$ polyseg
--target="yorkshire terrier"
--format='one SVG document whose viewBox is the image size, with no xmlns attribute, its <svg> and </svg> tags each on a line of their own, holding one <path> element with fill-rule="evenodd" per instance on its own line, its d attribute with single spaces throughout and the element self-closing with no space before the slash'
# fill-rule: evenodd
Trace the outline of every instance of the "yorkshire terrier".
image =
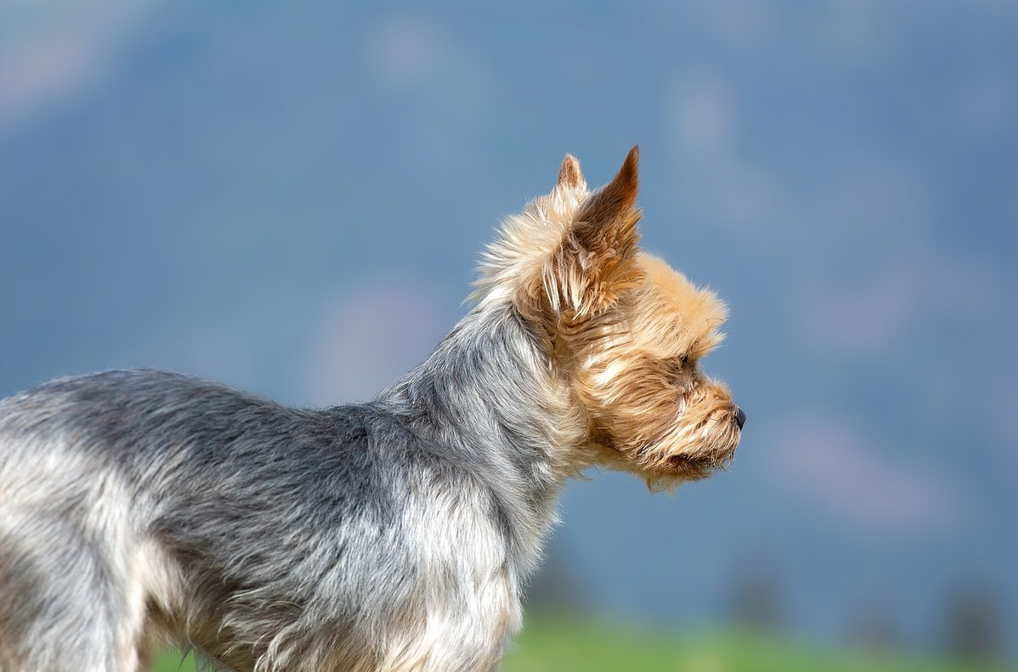
<svg viewBox="0 0 1018 672">
<path fill-rule="evenodd" d="M 725 387 L 702 374 L 699 361 L 721 341 L 726 309 L 718 297 L 638 248 L 638 151 L 634 146 L 612 182 L 590 193 L 575 157 L 565 156 L 555 188 L 506 221 L 480 266 L 473 307 L 423 363 L 368 403 L 315 410 L 294 408 L 193 378 L 150 370 L 116 371 L 54 381 L 0 402 L 0 670 L 7 672 L 142 672 L 154 647 L 173 640 L 237 671 L 478 672 L 495 670 L 512 636 L 521 626 L 521 590 L 535 570 L 565 480 L 596 464 L 633 472 L 658 489 L 705 477 L 731 460 L 746 418 Z"/>
</svg>

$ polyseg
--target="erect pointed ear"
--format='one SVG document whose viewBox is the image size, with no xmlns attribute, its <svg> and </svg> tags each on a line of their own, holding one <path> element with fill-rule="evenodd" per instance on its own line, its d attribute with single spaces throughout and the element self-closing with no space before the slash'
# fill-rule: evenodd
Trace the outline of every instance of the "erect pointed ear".
<svg viewBox="0 0 1018 672">
<path fill-rule="evenodd" d="M 558 271 L 560 276 L 557 284 L 562 307 L 571 309 L 573 318 L 581 318 L 597 314 L 616 302 L 619 295 L 639 282 L 640 273 L 634 261 L 639 236 L 636 225 L 642 215 L 635 204 L 638 190 L 638 147 L 634 146 L 630 151 L 617 175 L 609 183 L 593 193 L 583 202 L 575 214 L 563 246 Z"/>
<path fill-rule="evenodd" d="M 558 177 L 556 188 L 560 190 L 566 188 L 586 188 L 585 180 L 581 172 L 579 160 L 570 154 L 566 154 L 561 166 Z"/>
<path fill-rule="evenodd" d="M 607 253 L 624 256 L 632 252 L 638 239 L 635 226 L 641 215 L 635 205 L 638 189 L 638 173 L 639 149 L 635 145 L 628 154 L 621 168 L 611 182 L 594 192 L 584 203 L 574 217 L 572 232 L 582 248 L 594 254 Z"/>
</svg>

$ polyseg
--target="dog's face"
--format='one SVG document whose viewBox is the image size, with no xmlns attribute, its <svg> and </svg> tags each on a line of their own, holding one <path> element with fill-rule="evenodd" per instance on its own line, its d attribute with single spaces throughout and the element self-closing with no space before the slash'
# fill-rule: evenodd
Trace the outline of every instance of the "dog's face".
<svg viewBox="0 0 1018 672">
<path fill-rule="evenodd" d="M 501 239 L 489 249 L 480 281 L 482 300 L 506 294 L 545 340 L 557 374 L 563 378 L 584 411 L 586 442 L 604 463 L 643 475 L 653 486 L 703 478 L 733 457 L 745 418 L 726 387 L 705 377 L 698 364 L 724 337 L 719 330 L 726 317 L 726 307 L 711 290 L 696 287 L 661 260 L 638 249 L 637 223 L 641 216 L 636 206 L 638 153 L 635 147 L 614 179 L 596 192 L 588 192 L 576 159 L 566 156 L 554 192 L 532 202 L 522 214 L 507 220 Z"/>
<path fill-rule="evenodd" d="M 726 308 L 711 291 L 697 288 L 658 258 L 640 252 L 635 258 L 641 283 L 621 296 L 618 303 L 584 326 L 572 341 L 574 354 L 573 385 L 591 417 L 593 440 L 610 449 L 606 456 L 617 466 L 640 473 L 653 483 L 667 484 L 679 480 L 698 480 L 729 461 L 737 447 L 744 419 L 726 387 L 705 377 L 699 363 L 724 337 L 718 330 L 726 318 Z"/>
</svg>

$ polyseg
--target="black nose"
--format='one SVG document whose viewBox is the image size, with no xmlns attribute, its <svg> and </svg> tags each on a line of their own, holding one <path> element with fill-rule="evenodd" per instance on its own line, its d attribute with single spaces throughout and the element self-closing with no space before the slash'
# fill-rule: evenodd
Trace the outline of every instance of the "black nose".
<svg viewBox="0 0 1018 672">
<path fill-rule="evenodd" d="M 736 406 L 735 409 L 735 419 L 741 431 L 746 421 L 746 415 L 742 409 Z"/>
</svg>

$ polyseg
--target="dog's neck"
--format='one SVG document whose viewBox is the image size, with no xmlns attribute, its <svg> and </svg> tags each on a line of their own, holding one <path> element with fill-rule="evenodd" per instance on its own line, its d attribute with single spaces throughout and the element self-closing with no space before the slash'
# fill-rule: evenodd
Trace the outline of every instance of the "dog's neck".
<svg viewBox="0 0 1018 672">
<path fill-rule="evenodd" d="M 536 563 L 542 540 L 556 520 L 556 504 L 564 479 L 587 466 L 580 456 L 584 424 L 564 382 L 556 380 L 547 352 L 508 301 L 504 306 L 476 308 L 463 318 L 426 360 L 375 400 L 403 419 L 432 451 L 465 470 L 492 491 L 523 557 L 518 558 L 525 564 Z"/>
</svg>

